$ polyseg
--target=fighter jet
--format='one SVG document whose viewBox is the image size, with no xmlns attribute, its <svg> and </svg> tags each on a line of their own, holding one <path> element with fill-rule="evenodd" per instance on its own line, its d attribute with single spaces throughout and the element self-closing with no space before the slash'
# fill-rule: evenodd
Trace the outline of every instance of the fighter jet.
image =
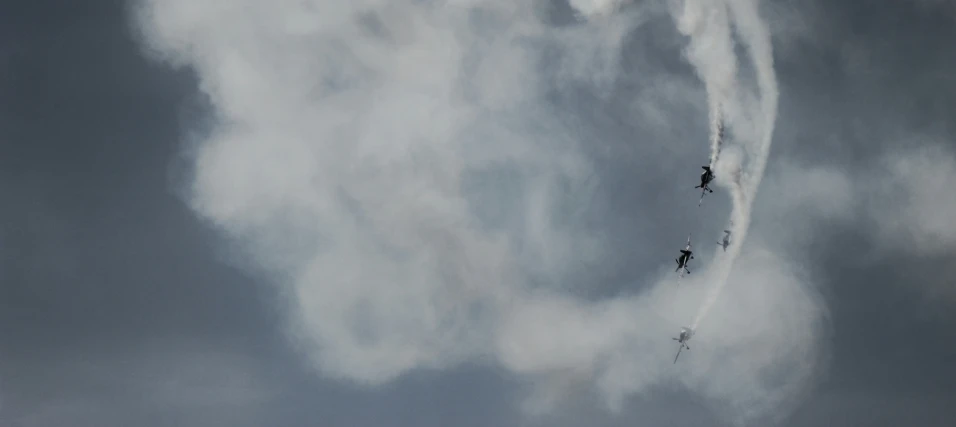
<svg viewBox="0 0 956 427">
<path fill-rule="evenodd" d="M 689 234 L 685 249 L 681 250 L 680 249 L 681 255 L 675 260 L 678 265 L 674 272 L 680 272 L 679 277 L 683 277 L 684 272 L 689 274 L 690 270 L 686 267 L 690 259 L 694 259 L 691 249 L 691 238 Z"/>
<path fill-rule="evenodd" d="M 730 242 L 729 241 L 730 236 L 732 231 L 728 230 L 724 230 L 725 235 L 724 236 L 722 241 L 717 244 L 722 247 L 725 252 L 727 250 L 726 249 Z"/>
<path fill-rule="evenodd" d="M 709 193 L 713 193 L 713 190 L 709 188 L 709 184 L 714 178 L 714 174 L 709 166 L 701 166 L 704 171 L 701 175 L 701 184 L 693 188 L 701 188 L 702 190 L 701 198 L 699 204 L 700 205 L 705 194 L 709 192 Z"/>
<path fill-rule="evenodd" d="M 689 351 L 689 346 L 685 343 L 693 336 L 694 332 L 692 329 L 686 327 L 682 327 L 681 332 L 678 338 L 671 338 L 680 342 L 680 346 L 676 355 L 673 363 L 676 363 L 676 361 L 679 356 L 680 352 L 683 348 L 687 348 Z"/>
</svg>

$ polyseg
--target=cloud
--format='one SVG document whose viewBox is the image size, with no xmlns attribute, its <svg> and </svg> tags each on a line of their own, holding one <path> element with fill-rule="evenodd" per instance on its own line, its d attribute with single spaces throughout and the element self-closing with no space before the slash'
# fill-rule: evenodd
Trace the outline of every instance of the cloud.
<svg viewBox="0 0 956 427">
<path fill-rule="evenodd" d="M 956 200 L 947 197 L 949 177 L 956 176 L 956 154 L 943 143 L 932 138 L 913 135 L 907 139 L 907 144 L 894 146 L 876 153 L 872 166 L 862 169 L 843 168 L 821 165 L 808 166 L 785 162 L 776 163 L 766 191 L 783 194 L 788 197 L 766 198 L 761 207 L 767 211 L 766 216 L 790 224 L 786 230 L 794 232 L 794 221 L 823 219 L 829 221 L 855 221 L 870 226 L 870 234 L 881 249 L 902 248 L 905 253 L 923 256 L 937 254 L 956 245 L 956 227 L 950 219 L 956 212 Z M 802 236 L 793 233 L 793 237 L 813 237 L 808 229 Z"/>
<path fill-rule="evenodd" d="M 956 224 L 951 220 L 956 213 L 956 198 L 946 196 L 951 192 L 952 177 L 956 176 L 956 156 L 941 144 L 930 142 L 916 142 L 917 146 L 888 152 L 883 159 L 881 169 L 885 171 L 882 185 L 877 188 L 878 197 L 873 200 L 872 209 L 887 240 L 908 243 L 912 251 L 923 254 L 931 254 L 951 248 L 956 242 Z"/>
<path fill-rule="evenodd" d="M 947 259 L 956 247 L 956 225 L 952 220 L 956 215 L 956 200 L 950 196 L 952 189 L 950 184 L 956 174 L 956 153 L 939 141 L 925 140 L 909 150 L 896 150 L 887 154 L 882 162 L 890 178 L 887 183 L 879 187 L 877 195 L 869 200 L 868 204 L 875 216 L 877 227 L 877 236 L 882 238 L 880 248 L 931 259 L 934 266 L 942 266 L 942 270 L 932 271 L 925 277 L 913 277 L 901 286 L 917 286 L 922 289 L 930 300 L 937 303 L 941 301 L 956 302 L 956 290 L 951 281 L 951 264 Z"/>
<path fill-rule="evenodd" d="M 732 419 L 743 420 L 768 418 L 778 422 L 787 416 L 801 394 L 807 392 L 825 370 L 828 355 L 829 313 L 818 290 L 811 282 L 812 275 L 800 270 L 801 266 L 770 251 L 754 239 L 738 260 L 729 282 L 695 338 L 697 354 L 704 351 L 711 353 L 704 357 L 697 357 L 689 365 L 689 374 L 682 379 L 691 389 L 702 390 L 707 395 L 719 396 L 731 405 L 714 408 Z"/>
<path fill-rule="evenodd" d="M 948 181 L 956 172 L 956 153 L 938 138 L 912 133 L 904 139 L 905 144 L 882 144 L 888 148 L 874 151 L 872 159 L 862 168 L 799 164 L 785 161 L 777 162 L 769 174 L 763 192 L 787 196 L 763 198 L 757 209 L 761 219 L 756 236 L 760 243 L 783 249 L 808 269 L 815 268 L 804 260 L 811 246 L 825 241 L 819 230 L 848 229 L 855 224 L 865 236 L 867 246 L 854 248 L 857 262 L 874 265 L 907 259 L 906 263 L 923 259 L 943 260 L 956 244 L 956 228 L 950 219 L 956 214 L 956 202 L 945 196 L 949 192 Z M 949 301 L 956 295 L 945 269 L 941 271 L 895 284 L 899 286 L 920 289 L 932 302 Z M 895 141 L 896 137 L 887 137 L 886 141 Z"/>
<path fill-rule="evenodd" d="M 857 177 L 849 175 L 843 170 L 821 165 L 806 165 L 782 161 L 776 163 L 770 173 L 762 191 L 776 195 L 781 197 L 768 197 L 761 200 L 760 209 L 766 210 L 764 216 L 777 222 L 787 222 L 786 231 L 795 231 L 794 222 L 806 219 L 825 219 L 831 221 L 848 221 L 855 218 L 858 200 L 856 196 L 857 192 L 864 189 L 855 184 Z M 803 230 L 802 237 L 812 236 Z"/>
<path fill-rule="evenodd" d="M 606 16 L 615 12 L 627 1 L 624 0 L 569 0 L 569 4 L 577 13 L 590 18 L 602 16 Z"/>
<path fill-rule="evenodd" d="M 452 2 L 170 1 L 144 1 L 137 16 L 148 51 L 172 64 L 194 68 L 218 123 L 197 145 L 189 203 L 195 211 L 252 253 L 257 265 L 245 267 L 266 271 L 289 301 L 290 334 L 321 374 L 375 386 L 420 368 L 449 368 L 467 361 L 489 361 L 539 385 L 537 392 L 557 396 L 569 384 L 592 384 L 612 408 L 619 408 L 626 397 L 659 386 L 682 385 L 730 408 L 728 417 L 752 419 L 793 400 L 813 376 L 823 310 L 811 287 L 780 257 L 746 250 L 695 341 L 699 347 L 675 366 L 670 336 L 691 319 L 710 288 L 706 267 L 677 285 L 670 267 L 649 275 L 628 294 L 608 299 L 584 298 L 571 291 L 586 288 L 586 269 L 612 254 L 612 231 L 594 232 L 614 212 L 587 204 L 596 191 L 592 178 L 603 173 L 591 155 L 595 142 L 554 109 L 552 95 L 582 88 L 609 98 L 622 78 L 659 82 L 641 111 L 674 108 L 668 101 L 694 92 L 695 82 L 673 76 L 658 64 L 645 64 L 639 77 L 622 75 L 618 58 L 631 32 L 667 12 L 654 3 L 624 8 L 591 21 L 556 28 L 543 22 L 537 1 Z M 683 119 L 639 116 L 651 135 L 682 125 Z M 572 3 L 591 17 L 613 2 Z M 641 140 L 635 149 L 645 156 L 660 155 L 659 147 Z"/>
</svg>

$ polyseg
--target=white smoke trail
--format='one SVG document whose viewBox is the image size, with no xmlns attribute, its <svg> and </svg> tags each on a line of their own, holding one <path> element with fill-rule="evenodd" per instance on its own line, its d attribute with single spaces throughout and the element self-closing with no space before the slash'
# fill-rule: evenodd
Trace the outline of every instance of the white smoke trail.
<svg viewBox="0 0 956 427">
<path fill-rule="evenodd" d="M 723 169 L 729 169 L 733 175 L 729 184 L 733 207 L 731 215 L 731 240 L 726 252 L 720 254 L 714 262 L 713 275 L 715 284 L 702 304 L 690 329 L 696 330 L 702 320 L 716 301 L 728 279 L 734 263 L 739 256 L 742 244 L 746 237 L 750 221 L 750 210 L 751 204 L 741 182 L 741 173 L 742 169 L 738 157 L 727 156 L 731 161 L 726 160 L 722 163 Z"/>
<path fill-rule="evenodd" d="M 754 121 L 757 138 L 754 142 L 752 153 L 754 166 L 745 183 L 747 192 L 752 200 L 756 194 L 764 173 L 772 140 L 777 111 L 777 106 L 779 94 L 774 67 L 774 62 L 770 35 L 766 25 L 760 17 L 757 8 L 756 0 L 731 0 L 729 4 L 736 23 L 737 31 L 746 45 L 750 54 L 753 65 L 756 71 L 760 102 L 758 107 L 763 117 Z"/>
<path fill-rule="evenodd" d="M 726 6 L 717 1 L 685 1 L 681 10 L 671 9 L 680 33 L 690 36 L 691 40 L 685 51 L 688 60 L 693 64 L 705 86 L 710 114 L 711 151 L 710 167 L 717 163 L 720 149 L 723 117 L 722 105 L 728 102 L 735 88 L 737 67 Z"/>
<path fill-rule="evenodd" d="M 719 102 L 711 101 L 710 112 L 711 155 L 709 165 L 712 169 L 718 161 L 723 137 L 723 120 Z"/>
<path fill-rule="evenodd" d="M 734 225 L 731 229 L 733 238 L 727 252 L 716 258 L 714 266 L 714 286 L 703 302 L 692 327 L 695 329 L 707 314 L 726 284 L 749 228 L 752 204 L 765 169 L 775 121 L 778 92 L 773 67 L 772 49 L 768 32 L 757 11 L 755 0 L 727 0 L 723 2 L 707 0 L 686 0 L 680 13 L 675 15 L 679 30 L 691 39 L 686 54 L 706 85 L 709 101 L 711 130 L 711 165 L 717 164 L 721 150 L 724 116 L 722 109 L 724 102 L 739 100 L 733 94 L 735 89 L 736 57 L 734 53 L 730 26 L 732 21 L 748 50 L 756 72 L 759 101 L 757 105 L 758 113 L 746 114 L 748 109 L 742 112 L 737 119 L 750 117 L 753 141 L 743 143 L 747 159 L 734 158 L 720 165 L 718 175 L 731 175 L 730 179 L 722 180 L 731 192 L 733 207 L 731 217 Z"/>
</svg>

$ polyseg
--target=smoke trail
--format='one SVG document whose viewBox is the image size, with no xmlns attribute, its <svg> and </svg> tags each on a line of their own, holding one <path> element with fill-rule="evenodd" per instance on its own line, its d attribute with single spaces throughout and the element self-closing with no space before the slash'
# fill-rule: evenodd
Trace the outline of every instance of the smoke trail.
<svg viewBox="0 0 956 427">
<path fill-rule="evenodd" d="M 695 331 L 702 320 L 716 301 L 728 279 L 734 263 L 739 255 L 742 244 L 749 228 L 751 205 L 741 181 L 741 170 L 739 162 L 734 161 L 736 168 L 730 184 L 730 190 L 733 207 L 731 215 L 732 226 L 730 228 L 732 238 L 726 252 L 720 254 L 714 262 L 714 275 L 715 285 L 702 304 L 695 319 L 692 324 L 691 329 Z"/>
<path fill-rule="evenodd" d="M 679 31 L 692 39 L 685 50 L 685 55 L 694 66 L 706 89 L 710 119 L 711 146 L 710 167 L 717 163 L 720 149 L 723 122 L 722 105 L 728 102 L 735 88 L 737 67 L 726 6 L 715 1 L 688 0 L 684 2 L 681 10 L 672 9 L 672 15 L 675 19 Z"/>
<path fill-rule="evenodd" d="M 712 169 L 718 160 L 723 137 L 722 113 L 719 102 L 711 101 L 710 113 L 711 155 L 709 165 Z"/>
<path fill-rule="evenodd" d="M 763 113 L 762 119 L 754 121 L 758 137 L 753 151 L 754 167 L 746 182 L 746 189 L 752 200 L 756 194 L 764 173 L 774 130 L 779 93 L 775 74 L 773 66 L 774 62 L 770 35 L 766 25 L 760 17 L 757 9 L 756 0 L 730 0 L 730 9 L 735 18 L 738 33 L 746 45 L 750 54 L 753 65 L 756 70 L 758 88 L 760 97 L 759 111 Z"/>
<path fill-rule="evenodd" d="M 765 169 L 775 121 L 778 92 L 773 67 L 772 49 L 768 32 L 757 11 L 757 6 L 754 0 L 728 0 L 724 2 L 696 0 L 686 0 L 680 15 L 676 15 L 680 31 L 691 38 L 687 56 L 708 88 L 711 127 L 711 165 L 717 164 L 723 143 L 723 127 L 722 100 L 736 101 L 737 97 L 732 96 L 736 69 L 736 56 L 733 52 L 730 25 L 732 19 L 739 36 L 748 49 L 756 73 L 759 102 L 755 113 L 748 115 L 746 107 L 737 119 L 748 118 L 751 123 L 734 123 L 752 128 L 753 141 L 743 144 L 749 162 L 746 166 L 738 155 L 718 165 L 720 175 L 730 174 L 730 178 L 723 181 L 731 192 L 733 207 L 731 217 L 734 224 L 731 228 L 733 239 L 726 252 L 715 260 L 714 271 L 715 285 L 703 302 L 692 327 L 695 329 L 707 314 L 726 284 L 749 228 L 752 204 Z M 711 46 L 716 47 L 708 52 L 701 52 Z M 726 14 L 729 9 L 731 20 Z"/>
</svg>

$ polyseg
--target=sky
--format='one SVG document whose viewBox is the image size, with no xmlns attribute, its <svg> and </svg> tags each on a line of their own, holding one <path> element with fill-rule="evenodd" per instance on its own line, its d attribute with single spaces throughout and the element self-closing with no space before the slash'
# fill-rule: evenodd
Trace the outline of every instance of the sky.
<svg viewBox="0 0 956 427">
<path fill-rule="evenodd" d="M 0 411 L 0 424 L 11 426 L 767 426 L 944 426 L 956 416 L 955 268 L 956 198 L 949 195 L 956 170 L 956 51 L 956 3 L 947 1 L 775 0 L 668 1 L 564 0 L 346 1 L 0 0 Z M 697 206 L 700 167 L 710 160 L 716 110 L 726 126 L 713 189 Z M 690 273 L 679 279 L 672 262 L 690 235 L 694 250 Z M 693 325 L 696 334 L 674 364 L 679 328 Z M 735 233 L 726 253 L 716 244 L 728 227 Z"/>
</svg>

